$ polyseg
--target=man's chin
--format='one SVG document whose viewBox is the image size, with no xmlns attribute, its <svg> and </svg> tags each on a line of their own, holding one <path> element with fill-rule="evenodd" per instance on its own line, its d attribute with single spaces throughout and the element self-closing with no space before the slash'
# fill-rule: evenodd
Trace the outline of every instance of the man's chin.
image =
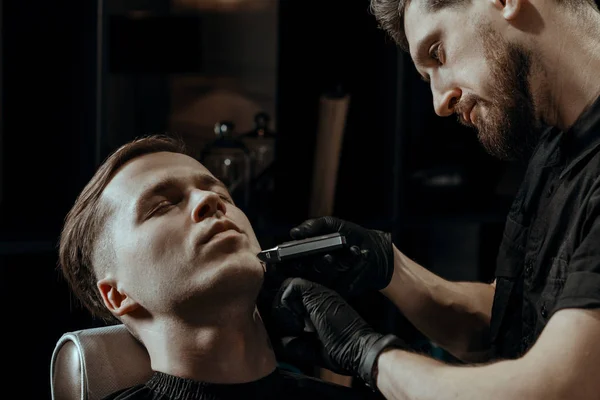
<svg viewBox="0 0 600 400">
<path fill-rule="evenodd" d="M 199 279 L 208 281 L 210 286 L 209 290 L 231 289 L 244 291 L 247 290 L 251 292 L 256 291 L 262 286 L 264 275 L 264 270 L 258 258 L 249 251 L 247 252 L 232 254 L 227 254 L 213 260 L 209 263 L 203 263 L 203 266 L 199 272 Z"/>
<path fill-rule="evenodd" d="M 483 134 L 478 130 L 478 140 L 484 149 L 486 153 L 495 158 L 502 160 L 506 160 L 508 156 L 503 147 L 496 142 L 498 141 L 491 140 L 487 135 Z"/>
</svg>

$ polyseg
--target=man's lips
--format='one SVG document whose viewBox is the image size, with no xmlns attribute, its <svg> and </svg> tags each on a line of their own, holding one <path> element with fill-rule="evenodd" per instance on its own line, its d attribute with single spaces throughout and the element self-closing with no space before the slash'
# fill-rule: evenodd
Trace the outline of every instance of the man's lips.
<svg viewBox="0 0 600 400">
<path fill-rule="evenodd" d="M 469 107 L 468 107 L 466 111 L 462 112 L 461 115 L 463 120 L 467 125 L 474 126 L 474 122 L 475 112 L 474 112 L 476 104 L 474 104 Z"/>
<path fill-rule="evenodd" d="M 239 233 L 242 233 L 240 229 L 231 221 L 227 219 L 219 219 L 213 223 L 202 237 L 201 236 L 200 244 L 204 244 L 210 241 L 215 235 L 231 230 L 235 231 Z"/>
</svg>

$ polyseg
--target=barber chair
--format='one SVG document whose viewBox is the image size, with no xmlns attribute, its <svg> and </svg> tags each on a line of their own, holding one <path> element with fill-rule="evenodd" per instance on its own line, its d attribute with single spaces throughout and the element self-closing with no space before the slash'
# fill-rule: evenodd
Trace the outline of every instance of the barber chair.
<svg viewBox="0 0 600 400">
<path fill-rule="evenodd" d="M 110 326 L 80 330 L 66 333 L 61 336 L 56 345 L 52 355 L 50 370 L 50 383 L 52 400 L 96 400 L 120 389 L 142 383 L 148 380 L 153 373 L 148 353 L 144 347 L 127 331 L 124 325 L 120 324 Z"/>
</svg>

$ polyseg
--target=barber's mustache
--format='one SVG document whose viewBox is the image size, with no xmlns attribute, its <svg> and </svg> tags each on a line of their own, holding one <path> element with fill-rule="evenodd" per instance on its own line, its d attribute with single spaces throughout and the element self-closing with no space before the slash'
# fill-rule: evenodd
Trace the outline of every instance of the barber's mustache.
<svg viewBox="0 0 600 400">
<path fill-rule="evenodd" d="M 458 115 L 461 115 L 465 113 L 470 112 L 473 107 L 478 103 L 482 102 L 482 99 L 474 95 L 466 95 L 461 98 L 454 108 L 454 112 Z"/>
</svg>

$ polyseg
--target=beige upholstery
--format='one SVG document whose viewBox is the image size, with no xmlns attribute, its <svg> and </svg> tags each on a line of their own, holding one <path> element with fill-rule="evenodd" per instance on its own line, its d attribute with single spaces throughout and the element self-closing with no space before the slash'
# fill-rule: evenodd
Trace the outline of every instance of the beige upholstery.
<svg viewBox="0 0 600 400">
<path fill-rule="evenodd" d="M 116 325 L 104 327 L 87 329 L 65 333 L 58 341 L 53 352 L 50 369 L 52 400 L 96 400 L 122 388 L 145 382 L 152 374 L 149 357 L 144 347 L 136 341 L 123 325 Z"/>
</svg>

